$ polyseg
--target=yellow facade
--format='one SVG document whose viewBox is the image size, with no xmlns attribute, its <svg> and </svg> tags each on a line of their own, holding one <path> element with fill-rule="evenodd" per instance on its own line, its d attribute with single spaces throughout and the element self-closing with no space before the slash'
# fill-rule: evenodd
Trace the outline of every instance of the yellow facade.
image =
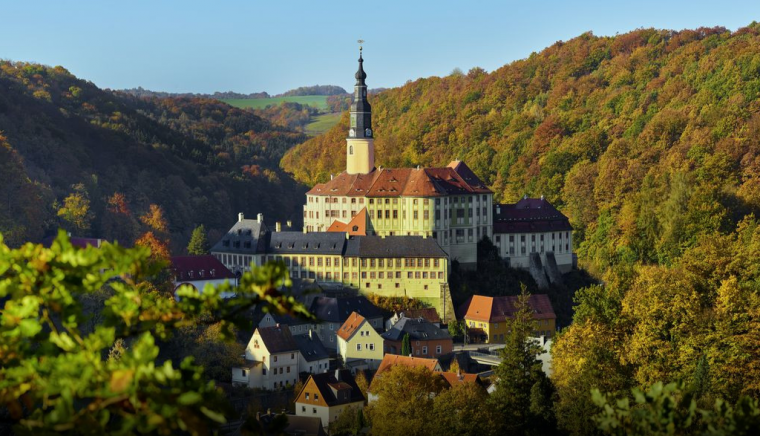
<svg viewBox="0 0 760 436">
<path fill-rule="evenodd" d="M 487 322 L 476 320 L 472 320 L 465 317 L 467 327 L 471 329 L 482 329 L 487 338 L 486 343 L 503 343 L 509 331 L 509 322 Z M 539 320 L 534 320 L 534 325 L 533 336 L 542 336 L 553 337 L 555 329 L 555 319 L 541 319 Z"/>
<path fill-rule="evenodd" d="M 347 165 L 346 170 L 348 174 L 367 174 L 374 169 L 374 150 L 373 139 L 369 138 L 350 138 L 346 140 L 347 144 L 347 149 L 346 153 L 347 157 Z"/>
</svg>

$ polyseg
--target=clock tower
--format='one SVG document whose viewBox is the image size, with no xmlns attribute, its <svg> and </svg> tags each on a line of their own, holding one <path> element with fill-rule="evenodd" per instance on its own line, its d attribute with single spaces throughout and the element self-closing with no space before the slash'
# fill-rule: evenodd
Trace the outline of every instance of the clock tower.
<svg viewBox="0 0 760 436">
<path fill-rule="evenodd" d="M 374 170 L 374 156 L 373 133 L 371 121 L 371 108 L 367 98 L 366 74 L 363 69 L 362 49 L 360 46 L 359 68 L 355 75 L 356 81 L 354 89 L 353 103 L 350 108 L 350 126 L 347 141 L 347 166 L 346 170 L 348 174 L 367 174 Z"/>
</svg>

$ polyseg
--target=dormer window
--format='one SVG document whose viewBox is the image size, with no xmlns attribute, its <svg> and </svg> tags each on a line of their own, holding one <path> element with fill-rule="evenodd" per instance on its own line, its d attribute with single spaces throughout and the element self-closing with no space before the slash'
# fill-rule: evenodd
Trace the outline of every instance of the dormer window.
<svg viewBox="0 0 760 436">
<path fill-rule="evenodd" d="M 188 271 L 188 277 L 192 279 L 193 277 L 193 271 Z"/>
<path fill-rule="evenodd" d="M 257 349 L 259 348 L 259 345 L 258 340 L 254 340 L 254 348 Z"/>
<path fill-rule="evenodd" d="M 223 246 L 225 247 L 229 247 L 230 245 L 230 241 L 228 240 L 224 240 L 223 242 Z"/>
<path fill-rule="evenodd" d="M 211 269 L 210 272 L 211 277 L 214 277 L 215 275 L 215 269 Z"/>
<path fill-rule="evenodd" d="M 204 272 L 204 270 L 200 270 L 199 273 L 199 275 L 201 278 L 204 277 L 205 270 Z"/>
</svg>

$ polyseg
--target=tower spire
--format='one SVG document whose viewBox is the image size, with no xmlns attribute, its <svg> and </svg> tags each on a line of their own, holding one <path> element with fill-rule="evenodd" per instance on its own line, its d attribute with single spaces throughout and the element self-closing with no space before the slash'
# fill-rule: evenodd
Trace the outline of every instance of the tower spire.
<svg viewBox="0 0 760 436">
<path fill-rule="evenodd" d="M 373 135 L 371 119 L 371 107 L 368 100 L 365 80 L 367 76 L 363 68 L 363 45 L 364 41 L 359 39 L 360 49 L 358 64 L 358 69 L 355 75 L 356 81 L 353 99 L 350 109 L 350 126 L 347 141 L 347 173 L 352 174 L 366 174 L 374 170 L 374 156 Z"/>
</svg>

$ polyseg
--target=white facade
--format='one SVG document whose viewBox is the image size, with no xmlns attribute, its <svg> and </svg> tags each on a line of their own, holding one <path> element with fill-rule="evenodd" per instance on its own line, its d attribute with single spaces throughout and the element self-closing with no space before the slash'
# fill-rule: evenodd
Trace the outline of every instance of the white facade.
<svg viewBox="0 0 760 436">
<path fill-rule="evenodd" d="M 361 408 L 364 406 L 364 402 L 351 403 L 342 405 L 338 405 L 330 407 L 312 404 L 296 402 L 296 416 L 319 417 L 322 421 L 323 427 L 327 428 L 331 422 L 333 422 L 348 408 Z"/>
<path fill-rule="evenodd" d="M 297 383 L 299 371 L 299 351 L 296 350 L 272 354 L 266 347 L 257 329 L 251 338 L 245 352 L 246 361 L 261 362 L 248 371 L 248 386 L 252 388 L 273 389 L 279 389 Z M 242 380 L 244 368 L 233 368 L 233 383 L 236 375 Z"/>
<path fill-rule="evenodd" d="M 510 267 L 528 269 L 530 265 L 530 254 L 538 253 L 545 268 L 547 264 L 546 253 L 553 253 L 560 272 L 565 273 L 570 271 L 573 267 L 572 232 L 566 230 L 560 231 L 525 233 L 494 233 L 493 242 L 498 249 L 501 257 L 509 260 Z"/>
</svg>

